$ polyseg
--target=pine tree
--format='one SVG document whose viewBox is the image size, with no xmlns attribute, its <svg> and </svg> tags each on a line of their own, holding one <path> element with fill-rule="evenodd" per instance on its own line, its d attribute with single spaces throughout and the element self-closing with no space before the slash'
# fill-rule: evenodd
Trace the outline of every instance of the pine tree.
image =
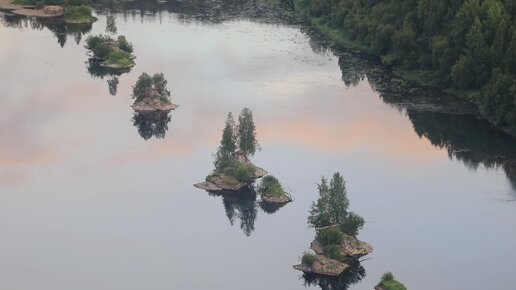
<svg viewBox="0 0 516 290">
<path fill-rule="evenodd" d="M 228 153 L 232 154 L 234 153 L 236 149 L 236 145 L 235 140 L 236 139 L 235 132 L 235 124 L 234 119 L 231 112 L 229 112 L 227 117 L 225 127 L 223 131 L 223 134 L 221 142 L 221 150 L 222 150 Z"/>
<path fill-rule="evenodd" d="M 251 156 L 255 153 L 258 146 L 258 143 L 256 139 L 256 130 L 255 125 L 253 119 L 253 115 L 251 110 L 247 108 L 244 108 L 239 116 L 238 134 L 238 138 L 239 148 L 246 156 Z"/>
</svg>

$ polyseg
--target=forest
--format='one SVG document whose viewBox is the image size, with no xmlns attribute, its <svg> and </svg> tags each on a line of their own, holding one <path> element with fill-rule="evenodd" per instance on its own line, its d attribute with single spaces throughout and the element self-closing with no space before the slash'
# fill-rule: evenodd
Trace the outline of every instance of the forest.
<svg viewBox="0 0 516 290">
<path fill-rule="evenodd" d="M 319 29 L 333 38 L 338 44 L 376 56 L 387 66 L 406 80 L 441 88 L 477 105 L 481 114 L 496 126 L 512 135 L 516 134 L 516 1 L 511 0 L 361 0 L 294 0 L 295 7 Z"/>
</svg>

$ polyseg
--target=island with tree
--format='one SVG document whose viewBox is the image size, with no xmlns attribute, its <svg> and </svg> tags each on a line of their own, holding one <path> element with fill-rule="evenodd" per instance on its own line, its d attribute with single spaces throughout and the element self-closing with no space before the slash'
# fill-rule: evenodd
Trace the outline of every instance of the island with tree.
<svg viewBox="0 0 516 290">
<path fill-rule="evenodd" d="M 311 205 L 308 221 L 309 226 L 316 229 L 316 238 L 310 245 L 311 250 L 303 255 L 301 259 L 301 263 L 292 267 L 306 273 L 329 276 L 339 276 L 348 269 L 359 263 L 359 258 L 372 252 L 373 247 L 370 245 L 357 239 L 356 236 L 364 224 L 364 219 L 358 215 L 348 210 L 349 206 L 349 202 L 344 179 L 341 174 L 337 172 L 333 176 L 330 183 L 324 176 L 318 186 L 319 196 L 318 200 Z"/>
<path fill-rule="evenodd" d="M 212 192 L 219 191 L 238 191 L 244 188 L 251 186 L 257 179 L 267 175 L 267 171 L 255 165 L 248 159 L 254 155 L 259 146 L 256 136 L 256 130 L 252 112 L 249 108 L 244 108 L 239 116 L 237 126 L 231 112 L 228 114 L 220 145 L 216 154 L 214 163 L 215 167 L 214 171 L 206 177 L 206 181 L 194 185 L 195 187 Z"/>
<path fill-rule="evenodd" d="M 282 185 L 276 177 L 272 175 L 268 175 L 263 177 L 260 182 L 257 186 L 257 191 L 261 197 L 261 201 L 260 203 L 263 210 L 270 213 L 274 212 L 282 206 L 292 201 L 291 195 L 284 189 Z"/>
<path fill-rule="evenodd" d="M 163 73 L 157 73 L 152 76 L 146 73 L 142 73 L 133 87 L 133 91 L 132 96 L 135 100 L 132 107 L 135 111 L 142 113 L 149 113 L 166 112 L 177 109 L 178 105 L 172 103 L 170 98 L 171 94 L 167 87 L 167 81 L 165 78 Z"/>
<path fill-rule="evenodd" d="M 387 272 L 382 275 L 380 283 L 373 288 L 376 290 L 407 290 L 406 286 L 404 285 L 400 282 L 395 279 L 394 275 L 390 272 Z"/>
<path fill-rule="evenodd" d="M 90 61 L 105 69 L 112 70 L 124 70 L 132 68 L 135 65 L 133 51 L 133 45 L 126 40 L 125 36 L 121 35 L 116 39 L 114 39 L 106 35 L 98 35 L 94 36 L 89 36 L 86 40 L 86 48 L 91 51 L 90 57 Z"/>
</svg>

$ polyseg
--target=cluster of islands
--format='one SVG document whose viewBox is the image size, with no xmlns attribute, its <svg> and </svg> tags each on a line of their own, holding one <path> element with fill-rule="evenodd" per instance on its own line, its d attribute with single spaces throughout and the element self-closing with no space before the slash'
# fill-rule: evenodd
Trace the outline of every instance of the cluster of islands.
<svg viewBox="0 0 516 290">
<path fill-rule="evenodd" d="M 325 278 L 347 279 L 364 275 L 363 269 L 360 265 L 360 258 L 371 253 L 374 247 L 356 238 L 365 223 L 363 218 L 350 210 L 344 177 L 336 171 L 330 180 L 323 177 L 317 187 L 319 198 L 309 207 L 308 225 L 315 230 L 315 236 L 307 251 L 302 255 L 300 263 L 292 267 L 304 273 L 307 283 L 320 283 Z M 225 204 L 230 209 L 227 213 L 231 222 L 236 207 L 246 208 L 254 208 L 256 196 L 260 197 L 259 203 L 263 210 L 271 214 L 294 200 L 277 178 L 264 169 L 252 163 L 251 159 L 260 148 L 256 136 L 256 128 L 253 118 L 253 112 L 248 108 L 244 108 L 239 115 L 236 123 L 232 113 L 228 113 L 219 146 L 214 156 L 214 170 L 201 182 L 193 186 L 207 191 L 212 195 L 223 196 Z M 99 77 L 112 76 L 107 82 L 111 95 L 116 94 L 119 75 L 129 72 L 136 63 L 132 45 L 124 36 L 94 35 L 86 39 L 86 47 L 89 51 L 88 70 Z M 142 73 L 134 85 L 132 91 L 134 102 L 131 106 L 135 112 L 133 119 L 135 125 L 142 126 L 149 122 L 155 124 L 167 119 L 170 111 L 179 107 L 171 101 L 171 93 L 167 88 L 167 81 L 163 73 L 148 74 Z M 96 21 L 86 0 L 0 0 L 0 9 L 14 14 L 26 16 L 59 18 L 68 23 L 90 23 Z M 379 290 L 406 290 L 405 286 L 394 278 L 392 273 L 386 272 L 374 289 Z M 252 231 L 254 224 L 242 224 L 247 236 Z M 141 136 L 158 136 L 157 132 L 146 133 L 142 128 Z M 112 22 L 110 34 L 117 33 Z M 253 212 L 249 217 L 253 218 Z"/>
</svg>

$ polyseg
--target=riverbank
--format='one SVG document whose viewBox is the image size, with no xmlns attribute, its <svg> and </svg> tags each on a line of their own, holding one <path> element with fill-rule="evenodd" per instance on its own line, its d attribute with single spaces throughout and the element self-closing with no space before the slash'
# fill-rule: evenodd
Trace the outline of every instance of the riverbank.
<svg viewBox="0 0 516 290">
<path fill-rule="evenodd" d="M 294 0 L 293 9 L 314 29 L 330 39 L 335 46 L 373 58 L 387 70 L 402 81 L 402 85 L 412 87 L 421 87 L 440 91 L 444 94 L 449 95 L 474 105 L 480 116 L 495 127 L 511 136 L 516 138 L 516 120 L 512 116 L 515 109 L 511 107 L 511 88 L 504 90 L 501 85 L 508 85 L 505 83 L 499 84 L 495 74 L 489 82 L 476 89 L 466 88 L 460 88 L 450 85 L 450 76 L 430 69 L 407 65 L 399 59 L 395 59 L 400 52 L 392 51 L 382 54 L 377 53 L 378 48 L 366 43 L 339 26 L 335 26 L 335 17 L 344 17 L 333 14 L 335 12 L 328 7 L 319 11 L 316 17 L 311 12 L 311 8 L 317 11 L 317 7 L 310 7 L 310 3 L 302 0 Z M 414 56 L 404 55 L 401 59 L 409 59 Z M 394 41 L 387 35 L 388 41 Z M 508 97 L 502 94 L 509 94 Z"/>
</svg>

